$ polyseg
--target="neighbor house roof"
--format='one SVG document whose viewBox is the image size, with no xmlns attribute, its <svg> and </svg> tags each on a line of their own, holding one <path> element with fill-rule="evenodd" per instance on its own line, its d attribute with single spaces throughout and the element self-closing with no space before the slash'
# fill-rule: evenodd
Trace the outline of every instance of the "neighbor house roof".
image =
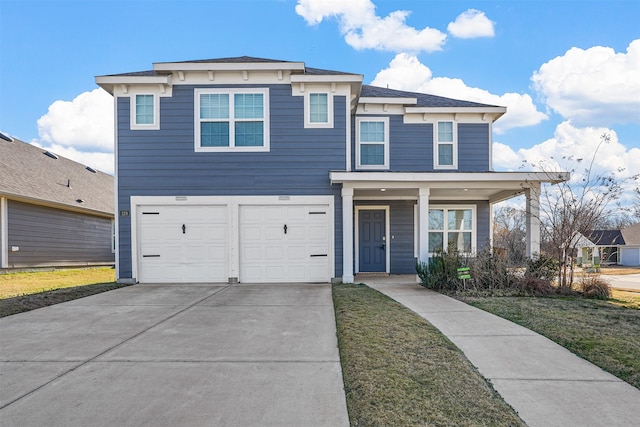
<svg viewBox="0 0 640 427">
<path fill-rule="evenodd" d="M 592 230 L 587 233 L 586 237 L 596 246 L 608 246 L 623 245 L 625 244 L 625 240 L 620 230 Z"/>
<path fill-rule="evenodd" d="M 626 245 L 640 245 L 640 223 L 632 226 L 625 228 L 620 231 L 624 239 Z"/>
<path fill-rule="evenodd" d="M 77 211 L 83 211 L 110 216 L 114 216 L 114 177 L 63 157 L 54 154 L 46 150 L 13 138 L 0 138 L 0 195 L 12 199 Z"/>
</svg>

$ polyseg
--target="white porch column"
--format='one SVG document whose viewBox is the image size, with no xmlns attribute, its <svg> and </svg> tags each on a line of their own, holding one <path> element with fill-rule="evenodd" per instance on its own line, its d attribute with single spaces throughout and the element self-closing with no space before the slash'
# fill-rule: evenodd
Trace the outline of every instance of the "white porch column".
<svg viewBox="0 0 640 427">
<path fill-rule="evenodd" d="M 9 252 L 8 243 L 8 216 L 7 199 L 4 197 L 0 197 L 0 268 L 8 268 L 8 250 Z"/>
<path fill-rule="evenodd" d="M 418 195 L 418 262 L 424 262 L 428 261 L 428 255 L 429 251 L 428 244 L 428 222 L 429 202 L 430 188 L 419 188 Z"/>
<path fill-rule="evenodd" d="M 538 256 L 540 253 L 540 209 L 539 205 L 540 189 L 540 183 L 531 185 L 533 187 L 525 189 L 526 205 L 526 256 L 529 257 Z"/>
<path fill-rule="evenodd" d="M 343 242 L 343 272 L 342 281 L 345 283 L 353 283 L 354 279 L 353 262 L 354 240 L 353 207 L 353 196 L 354 192 L 353 188 L 346 188 L 342 187 L 342 220 Z"/>
</svg>

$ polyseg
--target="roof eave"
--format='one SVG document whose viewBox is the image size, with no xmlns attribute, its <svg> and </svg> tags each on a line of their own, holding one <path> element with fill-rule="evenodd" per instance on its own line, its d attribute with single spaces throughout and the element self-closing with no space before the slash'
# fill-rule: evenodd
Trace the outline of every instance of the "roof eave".
<svg viewBox="0 0 640 427">
<path fill-rule="evenodd" d="M 121 85 L 125 86 L 134 84 L 149 85 L 153 85 L 172 86 L 172 76 L 169 74 L 166 75 L 148 76 L 128 76 L 124 75 L 114 76 L 97 76 L 95 79 L 96 84 L 108 92 L 113 95 L 115 86 Z"/>
<path fill-rule="evenodd" d="M 155 71 L 239 71 L 280 70 L 304 71 L 305 67 L 304 62 L 232 62 L 228 63 L 214 62 L 164 62 L 160 63 L 154 63 L 153 67 Z"/>
</svg>

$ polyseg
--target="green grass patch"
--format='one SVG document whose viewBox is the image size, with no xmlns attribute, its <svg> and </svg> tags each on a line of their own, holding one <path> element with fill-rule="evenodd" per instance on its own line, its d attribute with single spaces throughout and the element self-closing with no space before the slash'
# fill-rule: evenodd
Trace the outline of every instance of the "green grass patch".
<svg viewBox="0 0 640 427">
<path fill-rule="evenodd" d="M 413 312 L 382 294 L 363 285 L 341 284 L 333 286 L 333 294 L 341 359 L 349 417 L 352 426 L 408 426 L 421 425 L 454 426 L 517 426 L 524 425 L 513 409 L 507 405 L 457 348 L 431 324 Z"/>
<path fill-rule="evenodd" d="M 0 275 L 0 317 L 3 317 L 59 303 L 84 297 L 126 286 L 115 282 L 115 271 L 110 268 L 91 268 L 87 269 L 70 269 L 40 272 L 25 272 L 4 274 Z"/>
<path fill-rule="evenodd" d="M 82 269 L 65 269 L 49 271 L 23 272 L 0 274 L 0 299 L 11 298 L 18 296 L 31 294 L 58 289 L 93 284 L 115 282 L 115 270 L 112 268 L 86 268 Z"/>
<path fill-rule="evenodd" d="M 569 297 L 564 298 L 554 297 L 460 297 L 463 301 L 521 325 L 545 336 L 576 354 L 634 386 L 640 389 L 640 308 L 640 294 L 614 292 L 612 300 L 597 300 Z"/>
</svg>

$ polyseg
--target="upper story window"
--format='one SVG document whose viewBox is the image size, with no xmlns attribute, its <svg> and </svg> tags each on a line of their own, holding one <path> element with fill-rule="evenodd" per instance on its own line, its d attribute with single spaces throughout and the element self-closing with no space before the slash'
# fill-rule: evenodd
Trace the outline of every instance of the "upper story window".
<svg viewBox="0 0 640 427">
<path fill-rule="evenodd" d="M 356 118 L 356 167 L 359 169 L 389 169 L 389 118 Z"/>
<path fill-rule="evenodd" d="M 429 229 L 428 236 L 429 253 L 449 250 L 449 248 L 453 248 L 457 250 L 462 254 L 470 255 L 474 252 L 475 232 L 475 208 L 471 206 L 457 206 L 453 207 L 434 207 L 429 209 L 428 220 L 428 225 Z"/>
<path fill-rule="evenodd" d="M 434 139 L 434 169 L 457 169 L 457 160 L 458 156 L 457 143 L 457 133 L 455 123 L 451 121 L 441 121 L 436 123 Z"/>
<path fill-rule="evenodd" d="M 310 128 L 323 128 L 333 127 L 333 106 L 332 97 L 327 93 L 319 93 L 311 92 L 305 95 L 305 127 Z"/>
<path fill-rule="evenodd" d="M 269 126 L 268 89 L 246 88 L 248 89 L 195 89 L 195 151 L 269 151 Z"/>
<path fill-rule="evenodd" d="M 130 110 L 131 110 L 130 125 L 130 129 L 146 129 L 155 130 L 159 129 L 159 107 L 158 100 L 155 94 L 149 93 L 139 93 L 132 95 Z"/>
</svg>

